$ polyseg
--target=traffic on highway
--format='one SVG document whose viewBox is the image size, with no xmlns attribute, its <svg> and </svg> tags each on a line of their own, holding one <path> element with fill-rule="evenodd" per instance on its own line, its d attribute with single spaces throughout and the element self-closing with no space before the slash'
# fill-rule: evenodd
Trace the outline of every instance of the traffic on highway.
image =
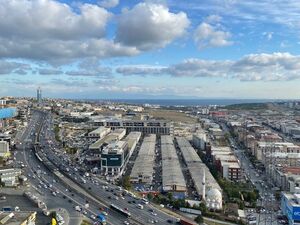
<svg viewBox="0 0 300 225">
<path fill-rule="evenodd" d="M 69 212 L 70 224 L 74 224 L 78 223 L 81 217 L 86 217 L 93 221 L 102 224 L 151 224 L 155 223 L 162 224 L 169 224 L 175 222 L 176 218 L 169 215 L 154 206 L 147 201 L 124 189 L 101 179 L 79 169 L 79 167 L 73 164 L 66 154 L 61 151 L 56 143 L 52 127 L 53 125 L 51 114 L 39 111 L 35 111 L 32 115 L 31 120 L 21 138 L 16 156 L 17 160 L 24 164 L 25 170 L 34 190 L 40 194 L 48 207 L 58 207 L 65 208 Z"/>
</svg>

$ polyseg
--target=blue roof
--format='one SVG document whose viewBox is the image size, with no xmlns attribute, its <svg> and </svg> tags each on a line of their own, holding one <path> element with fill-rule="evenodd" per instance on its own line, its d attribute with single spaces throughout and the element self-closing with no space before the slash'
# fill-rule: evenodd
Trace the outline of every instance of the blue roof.
<svg viewBox="0 0 300 225">
<path fill-rule="evenodd" d="M 4 109 L 0 109 L 0 119 L 3 119 L 15 117 L 17 114 L 17 109 L 15 108 L 2 108 Z"/>
</svg>

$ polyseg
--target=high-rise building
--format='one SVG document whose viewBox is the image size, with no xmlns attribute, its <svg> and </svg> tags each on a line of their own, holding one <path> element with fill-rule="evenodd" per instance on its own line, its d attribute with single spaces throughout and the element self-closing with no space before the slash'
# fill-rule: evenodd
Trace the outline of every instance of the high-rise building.
<svg viewBox="0 0 300 225">
<path fill-rule="evenodd" d="M 42 91 L 40 87 L 38 87 L 37 92 L 37 102 L 40 103 L 42 102 Z"/>
</svg>

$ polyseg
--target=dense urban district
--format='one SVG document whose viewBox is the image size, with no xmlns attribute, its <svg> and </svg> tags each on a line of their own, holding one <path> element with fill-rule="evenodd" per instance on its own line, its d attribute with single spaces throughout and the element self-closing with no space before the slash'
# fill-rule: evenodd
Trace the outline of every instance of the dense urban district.
<svg viewBox="0 0 300 225">
<path fill-rule="evenodd" d="M 207 224 L 300 224 L 300 106 L 297 101 L 244 104 L 223 106 L 219 105 L 195 106 L 166 106 L 146 104 L 138 105 L 105 101 L 52 99 L 42 98 L 42 91 L 38 89 L 36 98 L 23 98 L 3 97 L 0 101 L 0 179 L 1 183 L 0 196 L 0 224 L 12 225 L 53 224 L 108 224 L 112 225 L 127 224 L 180 224 L 184 225 Z"/>
</svg>

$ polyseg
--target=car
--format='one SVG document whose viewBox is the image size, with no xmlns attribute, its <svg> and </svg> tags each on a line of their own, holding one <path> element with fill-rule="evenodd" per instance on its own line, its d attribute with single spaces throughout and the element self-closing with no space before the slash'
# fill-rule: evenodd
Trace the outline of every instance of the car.
<svg viewBox="0 0 300 225">
<path fill-rule="evenodd" d="M 169 219 L 166 221 L 171 224 L 173 224 L 173 220 Z"/>
<path fill-rule="evenodd" d="M 129 225 L 130 223 L 128 221 L 124 221 L 124 223 L 125 225 Z"/>
<path fill-rule="evenodd" d="M 156 212 L 152 212 L 150 213 L 154 216 L 157 216 L 157 213 Z"/>
<path fill-rule="evenodd" d="M 90 217 L 92 220 L 96 220 L 96 216 L 95 215 L 91 215 Z"/>
<path fill-rule="evenodd" d="M 109 214 L 105 211 L 103 211 L 102 214 L 106 216 Z"/>
</svg>

